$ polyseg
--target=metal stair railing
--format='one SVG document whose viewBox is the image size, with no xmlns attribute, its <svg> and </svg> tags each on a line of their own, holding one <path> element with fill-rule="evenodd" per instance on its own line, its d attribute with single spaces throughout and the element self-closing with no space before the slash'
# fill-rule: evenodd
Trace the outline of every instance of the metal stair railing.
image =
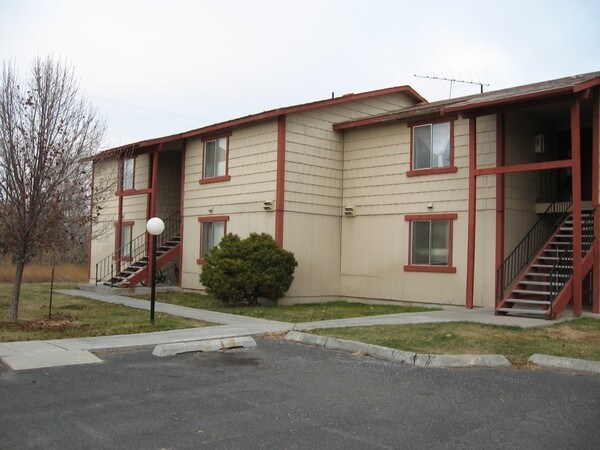
<svg viewBox="0 0 600 450">
<path fill-rule="evenodd" d="M 170 216 L 164 221 L 165 225 L 164 231 L 158 236 L 157 243 L 157 249 L 180 234 L 180 216 L 178 211 Z"/>
<path fill-rule="evenodd" d="M 112 287 L 114 278 L 120 273 L 125 265 L 131 265 L 147 256 L 148 254 L 148 246 L 147 233 L 143 233 L 111 254 L 106 257 L 96 264 L 95 269 L 95 281 L 96 285 L 100 282 L 109 279 Z M 164 220 L 165 228 L 157 240 L 157 248 L 176 237 L 180 232 L 180 217 L 178 211 Z"/>
<path fill-rule="evenodd" d="M 571 205 L 571 200 L 555 199 L 548 207 L 541 216 L 497 270 L 496 277 L 497 283 L 496 304 L 499 304 L 506 290 L 517 278 L 529 264 L 542 247 L 554 233 L 560 225 L 568 216 Z"/>
<path fill-rule="evenodd" d="M 550 291 L 550 316 L 553 317 L 553 312 L 554 302 L 561 291 L 573 275 L 573 267 L 574 243 L 572 242 L 564 250 L 560 257 L 549 271 Z M 582 257 L 584 257 L 592 247 L 594 240 L 594 209 L 586 217 L 582 224 Z"/>
<path fill-rule="evenodd" d="M 130 242 L 123 245 L 117 250 L 95 264 L 95 281 L 96 285 L 100 282 L 109 279 L 111 280 L 111 287 L 113 286 L 112 281 L 114 278 L 121 270 L 123 263 L 129 264 L 132 261 L 137 261 L 141 259 L 140 250 L 144 249 L 143 253 L 145 253 L 146 239 L 146 233 L 143 233 L 135 238 Z"/>
</svg>

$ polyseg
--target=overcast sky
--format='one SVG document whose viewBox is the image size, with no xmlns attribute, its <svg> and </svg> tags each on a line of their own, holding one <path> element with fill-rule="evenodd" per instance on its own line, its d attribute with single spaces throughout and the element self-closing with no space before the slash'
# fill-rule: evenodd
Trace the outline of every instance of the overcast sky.
<svg viewBox="0 0 600 450">
<path fill-rule="evenodd" d="M 413 77 L 417 74 L 460 79 L 489 84 L 486 91 L 600 70 L 600 0 L 478 0 L 395 0 L 246 0 L 173 0 L 163 1 L 141 0 L 0 0 L 0 61 L 14 60 L 24 74 L 35 55 L 63 57 L 74 67 L 83 92 L 98 107 L 108 124 L 106 148 L 184 131 L 270 109 L 330 98 L 333 91 L 337 95 L 409 84 L 430 101 L 449 98 L 450 83 Z M 454 83 L 452 97 L 479 92 L 479 86 Z"/>
</svg>

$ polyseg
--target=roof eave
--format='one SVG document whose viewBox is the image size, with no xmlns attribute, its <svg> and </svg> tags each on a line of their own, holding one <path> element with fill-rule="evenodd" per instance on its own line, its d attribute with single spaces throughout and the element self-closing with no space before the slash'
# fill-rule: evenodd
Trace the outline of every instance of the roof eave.
<svg viewBox="0 0 600 450">
<path fill-rule="evenodd" d="M 158 138 L 140 141 L 117 147 L 105 150 L 94 157 L 94 159 L 98 159 L 115 155 L 119 155 L 125 152 L 193 137 L 214 134 L 234 128 L 278 117 L 282 115 L 290 114 L 365 99 L 391 94 L 404 93 L 413 98 L 416 104 L 422 104 L 427 103 L 427 100 L 419 94 L 411 87 L 407 85 L 376 90 L 355 94 L 349 94 L 338 97 L 272 110 L 227 121 L 192 130 L 185 132 Z"/>
<path fill-rule="evenodd" d="M 573 93 L 575 88 L 572 86 L 558 88 L 544 91 L 511 96 L 487 101 L 469 104 L 459 104 L 446 107 L 441 110 L 442 115 L 454 113 L 462 113 L 494 107 L 509 105 L 516 103 L 546 99 L 550 97 Z"/>
</svg>

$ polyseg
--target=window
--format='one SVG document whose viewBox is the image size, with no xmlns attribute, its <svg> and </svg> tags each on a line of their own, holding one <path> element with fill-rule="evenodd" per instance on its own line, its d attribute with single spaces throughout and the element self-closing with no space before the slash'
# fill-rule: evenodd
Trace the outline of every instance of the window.
<svg viewBox="0 0 600 450">
<path fill-rule="evenodd" d="M 228 175 L 228 149 L 229 135 L 222 136 L 204 139 L 203 176 L 199 183 L 208 183 L 222 181 L 226 181 L 230 179 Z"/>
<path fill-rule="evenodd" d="M 452 265 L 452 241 L 453 221 L 458 216 L 455 214 L 441 214 L 437 215 L 422 215 L 406 216 L 406 220 L 410 222 L 409 265 L 405 266 L 405 270 L 412 271 L 455 272 L 456 270 Z"/>
<path fill-rule="evenodd" d="M 122 258 L 126 259 L 131 257 L 132 249 L 132 237 L 134 221 L 123 221 L 122 223 L 114 222 L 115 227 L 115 253 L 113 257 L 114 259 L 118 259 Z"/>
<path fill-rule="evenodd" d="M 133 226 L 128 224 L 122 226 L 121 239 L 122 244 L 121 251 L 121 257 L 131 257 L 132 231 Z"/>
<path fill-rule="evenodd" d="M 411 170 L 406 174 L 410 176 L 439 173 L 456 172 L 456 167 L 453 167 L 453 120 L 449 121 L 445 119 L 444 121 L 432 122 L 426 123 L 420 122 L 408 124 L 411 128 Z"/>
<path fill-rule="evenodd" d="M 229 219 L 229 216 L 212 216 L 210 217 L 202 217 L 198 218 L 200 225 L 200 249 L 198 263 L 203 265 L 205 256 L 206 256 L 210 249 L 218 245 L 226 233 L 226 224 Z"/>
<path fill-rule="evenodd" d="M 122 190 L 130 190 L 134 188 L 134 158 L 128 158 L 123 161 L 123 185 Z"/>
</svg>

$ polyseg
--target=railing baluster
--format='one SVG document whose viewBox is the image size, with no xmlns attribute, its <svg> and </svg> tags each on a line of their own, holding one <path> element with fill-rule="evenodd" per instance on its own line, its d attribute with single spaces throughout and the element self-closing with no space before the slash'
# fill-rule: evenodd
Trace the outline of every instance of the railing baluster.
<svg viewBox="0 0 600 450">
<path fill-rule="evenodd" d="M 100 281 L 106 280 L 107 276 L 110 276 L 110 282 L 112 288 L 115 276 L 119 274 L 115 273 L 115 264 L 122 265 L 122 263 L 126 263 L 138 261 L 142 256 L 147 255 L 146 240 L 146 233 L 143 233 L 131 241 L 131 244 L 126 244 L 96 264 L 96 284 Z M 179 210 L 170 216 L 165 221 L 165 231 L 161 234 L 159 247 L 179 234 L 180 228 L 180 223 Z M 129 256 L 123 256 L 123 251 L 129 245 Z M 124 269 L 121 266 L 121 271 Z"/>
<path fill-rule="evenodd" d="M 515 281 L 518 276 L 527 266 L 543 244 L 549 239 L 552 234 L 565 219 L 571 206 L 571 202 L 557 199 L 551 203 L 539 219 L 529 231 L 497 270 L 503 272 L 504 285 L 498 286 L 497 298 L 501 299 L 506 289 Z"/>
</svg>

